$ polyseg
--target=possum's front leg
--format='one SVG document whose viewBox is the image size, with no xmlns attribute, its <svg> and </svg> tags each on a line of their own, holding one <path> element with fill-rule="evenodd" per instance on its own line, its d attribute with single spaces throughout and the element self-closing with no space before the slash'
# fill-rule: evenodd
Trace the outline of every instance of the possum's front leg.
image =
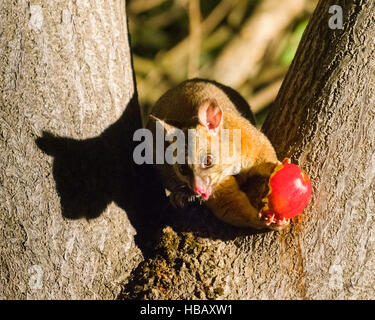
<svg viewBox="0 0 375 320">
<path fill-rule="evenodd" d="M 262 229 L 266 226 L 258 219 L 258 210 L 252 206 L 247 196 L 240 188 L 234 176 L 228 176 L 215 190 L 214 194 L 212 196 L 206 203 L 210 210 L 221 220 L 232 225 L 240 227 L 252 227 L 258 229 Z"/>
<path fill-rule="evenodd" d="M 249 227 L 257 229 L 265 229 L 267 228 L 276 230 L 280 228 L 276 224 L 266 225 L 259 217 L 259 210 L 252 205 L 247 195 L 243 192 L 234 176 L 228 176 L 215 190 L 213 195 L 206 203 L 209 209 L 221 220 L 229 224 L 240 227 Z"/>
</svg>

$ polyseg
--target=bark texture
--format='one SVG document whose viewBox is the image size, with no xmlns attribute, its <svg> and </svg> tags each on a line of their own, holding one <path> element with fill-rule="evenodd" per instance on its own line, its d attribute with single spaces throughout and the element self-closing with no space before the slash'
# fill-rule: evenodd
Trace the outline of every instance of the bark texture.
<svg viewBox="0 0 375 320">
<path fill-rule="evenodd" d="M 171 216 L 164 229 L 154 257 L 138 266 L 121 295 L 122 298 L 169 298 L 272 299 L 372 299 L 375 295 L 375 205 L 374 201 L 375 171 L 375 24 L 374 16 L 375 4 L 373 0 L 353 1 L 336 0 L 332 1 L 321 0 L 318 5 L 304 35 L 295 58 L 264 127 L 265 133 L 269 136 L 277 151 L 280 159 L 286 156 L 290 157 L 306 171 L 313 183 L 313 197 L 306 211 L 295 220 L 289 230 L 256 234 L 226 226 L 218 222 L 203 210 Z M 332 15 L 328 12 L 331 5 L 340 5 L 343 10 L 343 29 L 330 29 L 328 23 Z"/>
<path fill-rule="evenodd" d="M 129 159 L 131 131 L 140 124 L 130 55 L 124 1 L 18 1 L 4 0 L 0 5 L 0 191 L 0 299 L 60 299 L 113 298 L 118 294 L 120 285 L 142 258 L 142 253 L 134 241 L 136 223 L 129 223 L 134 202 L 125 199 L 133 175 Z"/>
</svg>

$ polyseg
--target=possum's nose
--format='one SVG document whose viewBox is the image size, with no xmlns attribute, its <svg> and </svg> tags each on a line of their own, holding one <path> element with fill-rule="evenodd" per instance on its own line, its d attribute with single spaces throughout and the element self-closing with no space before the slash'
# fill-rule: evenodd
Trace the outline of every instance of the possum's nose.
<svg viewBox="0 0 375 320">
<path fill-rule="evenodd" d="M 209 180 L 208 178 L 204 179 L 207 181 L 205 181 L 201 178 L 197 176 L 196 176 L 194 180 L 194 192 L 199 195 L 201 195 L 204 200 L 208 200 L 211 194 L 211 188 L 209 184 Z"/>
<path fill-rule="evenodd" d="M 198 187 L 195 187 L 194 193 L 195 192 L 197 194 L 202 196 L 204 200 L 208 200 L 210 195 L 210 193 L 205 191 L 204 191 Z"/>
</svg>

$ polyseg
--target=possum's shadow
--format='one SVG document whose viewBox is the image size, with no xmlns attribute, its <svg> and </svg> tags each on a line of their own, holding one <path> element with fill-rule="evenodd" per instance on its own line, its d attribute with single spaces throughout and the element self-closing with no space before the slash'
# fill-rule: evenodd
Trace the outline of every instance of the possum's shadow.
<svg viewBox="0 0 375 320">
<path fill-rule="evenodd" d="M 114 202 L 125 211 L 132 225 L 136 231 L 135 242 L 146 257 L 151 255 L 163 227 L 170 224 L 176 231 L 190 231 L 199 236 L 213 238 L 232 239 L 240 235 L 250 235 L 251 231 L 231 227 L 220 222 L 205 209 L 200 207 L 182 211 L 174 210 L 169 205 L 164 191 L 156 174 L 150 165 L 139 166 L 134 163 L 132 154 L 135 145 L 132 138 L 135 130 L 141 127 L 139 108 L 136 97 L 133 97 L 120 118 L 100 135 L 89 139 L 79 140 L 63 137 L 57 137 L 45 131 L 42 136 L 36 139 L 37 146 L 43 151 L 54 158 L 53 165 L 53 174 L 60 199 L 63 217 L 70 219 L 77 219 L 81 218 L 92 219 L 99 217 L 110 203 Z"/>
<path fill-rule="evenodd" d="M 130 222 L 136 231 L 135 242 L 146 256 L 162 224 L 161 208 L 165 207 L 166 199 L 158 180 L 149 166 L 139 166 L 134 163 L 132 156 L 134 145 L 132 137 L 135 130 L 141 126 L 140 113 L 136 95 L 130 101 L 121 117 L 98 136 L 93 138 L 79 140 L 63 137 L 57 137 L 45 131 L 42 136 L 36 139 L 37 146 L 44 152 L 53 157 L 53 174 L 60 199 L 62 214 L 66 219 L 76 219 L 85 218 L 89 220 L 99 217 L 110 203 L 114 202 L 126 212 Z"/>
</svg>

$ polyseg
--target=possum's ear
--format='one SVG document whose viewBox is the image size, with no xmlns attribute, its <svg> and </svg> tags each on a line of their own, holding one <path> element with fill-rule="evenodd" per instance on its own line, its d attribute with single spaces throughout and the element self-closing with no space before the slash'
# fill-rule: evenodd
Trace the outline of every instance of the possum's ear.
<svg viewBox="0 0 375 320">
<path fill-rule="evenodd" d="M 164 133 L 166 136 L 169 135 L 173 134 L 176 130 L 177 128 L 171 125 L 170 125 L 166 122 L 155 116 L 151 114 L 150 113 L 149 118 L 151 123 L 155 123 L 155 125 L 159 125 L 164 129 Z"/>
<path fill-rule="evenodd" d="M 198 114 L 199 123 L 203 126 L 207 128 L 211 133 L 216 134 L 222 122 L 223 112 L 222 110 L 215 99 L 208 99 L 199 107 Z"/>
</svg>

